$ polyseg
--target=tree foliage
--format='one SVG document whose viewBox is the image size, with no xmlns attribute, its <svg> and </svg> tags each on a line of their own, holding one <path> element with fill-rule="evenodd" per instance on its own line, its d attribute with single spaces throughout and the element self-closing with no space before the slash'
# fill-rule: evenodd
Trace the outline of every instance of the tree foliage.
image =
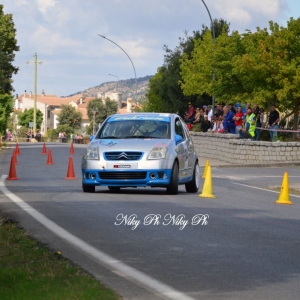
<svg viewBox="0 0 300 300">
<path fill-rule="evenodd" d="M 155 76 L 150 79 L 149 84 L 149 90 L 147 94 L 148 101 L 145 106 L 144 110 L 148 111 L 163 112 L 184 112 L 187 108 L 187 103 L 190 101 L 197 105 L 207 104 L 211 102 L 211 98 L 204 93 L 202 94 L 191 94 L 187 95 L 183 94 L 182 90 L 179 83 L 182 79 L 180 72 L 180 60 L 184 54 L 190 56 L 194 48 L 195 43 L 197 42 L 201 43 L 204 35 L 208 31 L 208 27 L 202 25 L 202 30 L 193 32 L 192 36 L 188 36 L 186 31 L 184 38 L 179 38 L 179 45 L 173 50 L 169 49 L 165 44 L 164 49 L 166 53 L 164 57 L 164 62 L 163 66 L 159 67 Z M 215 32 L 216 36 L 220 35 L 223 32 L 229 32 L 229 24 L 222 19 L 218 20 L 217 19 L 212 22 L 214 22 Z M 212 76 L 212 72 L 210 72 L 210 76 Z"/>
<path fill-rule="evenodd" d="M 9 94 L 0 94 L 0 134 L 1 136 L 5 135 L 6 130 L 7 126 L 7 121 L 9 116 L 12 111 L 13 107 L 13 97 Z"/>
<path fill-rule="evenodd" d="M 34 120 L 34 109 L 32 108 L 30 109 L 25 109 L 24 112 L 19 114 L 18 117 L 18 124 L 27 128 L 29 128 L 29 122 L 33 122 Z M 36 115 L 36 128 L 39 129 L 41 128 L 41 125 L 43 121 L 43 113 L 38 109 L 37 108 Z"/>
<path fill-rule="evenodd" d="M 80 129 L 81 127 L 82 117 L 82 113 L 79 111 L 73 106 L 69 104 L 64 104 L 61 106 L 61 110 L 59 114 L 58 115 L 58 119 L 59 125 L 67 125 L 74 130 L 76 129 Z"/>
<path fill-rule="evenodd" d="M 216 40 L 214 45 L 211 35 L 207 32 L 200 43 L 197 39 L 191 55 L 184 54 L 180 62 L 182 80 L 181 86 L 185 95 L 191 95 L 207 93 L 226 103 L 237 101 L 257 103 L 266 109 L 272 104 L 276 105 L 281 112 L 293 111 L 295 122 L 294 128 L 296 129 L 300 100 L 300 18 L 296 20 L 291 17 L 286 28 L 270 21 L 268 30 L 257 28 L 255 32 L 248 31 L 242 34 L 235 32 L 230 35 L 224 31 Z M 211 69 L 215 69 L 216 80 L 211 79 Z"/>
<path fill-rule="evenodd" d="M 90 125 L 86 127 L 86 132 L 90 135 L 93 131 L 93 125 L 95 130 L 96 129 L 98 128 L 97 124 L 102 123 L 109 116 L 118 112 L 118 103 L 115 101 L 108 98 L 106 98 L 104 104 L 102 100 L 103 99 L 97 98 L 90 100 L 87 106 L 87 114 L 88 116 L 90 121 Z M 94 116 L 95 118 L 95 123 L 94 120 Z"/>
<path fill-rule="evenodd" d="M 17 46 L 16 33 L 12 16 L 11 14 L 4 14 L 3 10 L 4 6 L 0 4 L 0 93 L 10 93 L 14 90 L 12 84 L 12 76 L 18 72 L 18 68 L 12 65 L 15 57 L 15 53 L 13 52 L 19 51 L 19 46 Z"/>
</svg>

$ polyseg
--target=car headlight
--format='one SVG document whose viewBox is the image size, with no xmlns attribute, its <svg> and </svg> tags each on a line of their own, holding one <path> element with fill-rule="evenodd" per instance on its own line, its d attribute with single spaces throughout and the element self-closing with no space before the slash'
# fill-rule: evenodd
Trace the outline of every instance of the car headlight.
<svg viewBox="0 0 300 300">
<path fill-rule="evenodd" d="M 151 151 L 149 155 L 148 159 L 164 159 L 166 157 L 167 151 L 168 149 L 165 147 L 154 147 Z"/>
<path fill-rule="evenodd" d="M 88 147 L 86 150 L 86 152 L 84 156 L 84 159 L 89 160 L 99 160 L 99 151 L 97 146 L 93 147 Z"/>
</svg>

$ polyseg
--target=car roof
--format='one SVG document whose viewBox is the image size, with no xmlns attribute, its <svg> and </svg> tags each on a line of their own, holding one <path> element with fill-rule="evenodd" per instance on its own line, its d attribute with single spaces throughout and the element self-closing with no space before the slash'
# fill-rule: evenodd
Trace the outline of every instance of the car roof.
<svg viewBox="0 0 300 300">
<path fill-rule="evenodd" d="M 171 119 L 178 115 L 170 113 L 154 113 L 143 112 L 139 113 L 135 113 L 119 114 L 114 114 L 109 116 L 109 118 L 114 117 L 112 118 L 120 117 L 124 118 L 145 117 L 152 117 L 156 118 L 161 117 L 165 117 L 163 118 L 169 117 Z"/>
</svg>

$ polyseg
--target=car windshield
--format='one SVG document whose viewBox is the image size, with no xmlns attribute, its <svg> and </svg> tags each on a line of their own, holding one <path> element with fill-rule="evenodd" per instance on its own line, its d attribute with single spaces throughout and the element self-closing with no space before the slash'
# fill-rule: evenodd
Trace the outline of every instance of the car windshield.
<svg viewBox="0 0 300 300">
<path fill-rule="evenodd" d="M 170 139 L 170 122 L 169 118 L 152 118 L 141 117 L 137 118 L 112 118 L 112 120 L 109 119 L 98 134 L 96 138 L 105 139 L 130 139 L 145 138 L 166 139 Z"/>
</svg>

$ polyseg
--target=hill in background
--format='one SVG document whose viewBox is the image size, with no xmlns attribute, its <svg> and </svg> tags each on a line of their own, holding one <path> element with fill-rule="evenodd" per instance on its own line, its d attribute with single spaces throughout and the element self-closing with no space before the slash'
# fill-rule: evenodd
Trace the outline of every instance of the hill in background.
<svg viewBox="0 0 300 300">
<path fill-rule="evenodd" d="M 73 94 L 69 96 L 71 96 L 79 94 L 83 94 L 88 97 L 97 97 L 98 93 L 103 94 L 109 92 L 117 92 L 122 93 L 123 100 L 126 100 L 128 98 L 134 98 L 135 88 L 135 78 L 130 79 L 117 81 L 105 82 L 97 86 L 91 87 L 85 90 Z M 148 90 L 149 79 L 154 76 L 147 76 L 145 77 L 141 77 L 137 78 L 137 99 L 143 99 Z"/>
</svg>

